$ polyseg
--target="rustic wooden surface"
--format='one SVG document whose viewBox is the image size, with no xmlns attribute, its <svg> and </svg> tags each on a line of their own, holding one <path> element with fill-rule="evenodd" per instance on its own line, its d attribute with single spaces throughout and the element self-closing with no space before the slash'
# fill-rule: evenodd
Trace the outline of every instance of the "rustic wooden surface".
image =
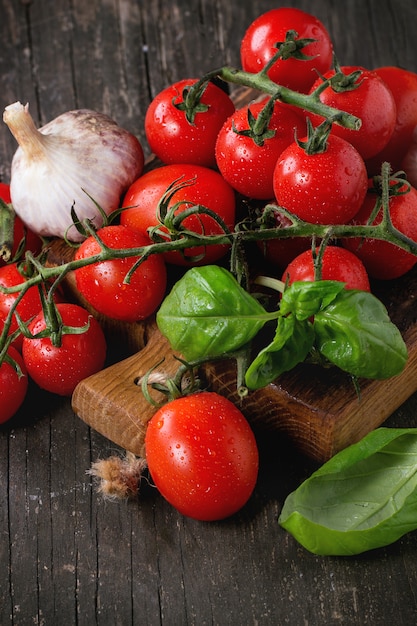
<svg viewBox="0 0 417 626">
<path fill-rule="evenodd" d="M 140 501 L 117 503 L 103 501 L 86 472 L 93 461 L 120 450 L 88 427 L 72 413 L 70 401 L 32 390 L 30 400 L 14 421 L 0 429 L 0 625 L 80 625 L 266 625 L 411 625 L 417 622 L 417 533 L 412 533 L 390 547 L 354 558 L 320 558 L 305 552 L 276 523 L 285 496 L 310 474 L 315 466 L 279 436 L 260 436 L 261 468 L 257 488 L 248 506 L 231 520 L 207 525 L 180 517 L 150 486 L 144 484 Z M 0 109 L 16 100 L 28 101 L 36 121 L 41 125 L 69 108 L 91 107 L 109 114 L 143 139 L 142 117 L 151 97 L 172 80 L 199 74 L 225 63 L 239 64 L 238 42 L 253 17 L 277 4 L 262 0 L 256 3 L 245 0 L 142 0 L 91 0 L 0 0 Z M 329 0 L 286 2 L 316 13 L 332 32 L 339 61 L 369 66 L 397 64 L 417 72 L 417 6 L 413 0 L 350 0 L 342 3 Z M 15 143 L 5 127 L 0 133 L 0 179 L 7 182 Z M 413 396 L 386 422 L 390 426 L 415 426 L 417 398 Z"/>
</svg>

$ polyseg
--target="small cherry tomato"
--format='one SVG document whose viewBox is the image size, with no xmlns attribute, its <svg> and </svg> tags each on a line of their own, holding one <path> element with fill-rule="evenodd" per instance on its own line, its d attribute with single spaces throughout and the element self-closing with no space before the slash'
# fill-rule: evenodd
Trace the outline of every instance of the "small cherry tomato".
<svg viewBox="0 0 417 626">
<path fill-rule="evenodd" d="M 161 302 L 165 294 L 167 279 L 165 263 L 161 255 L 154 254 L 147 259 L 135 270 L 130 279 L 129 283 L 124 282 L 127 274 L 139 258 L 136 256 L 109 260 L 87 265 L 75 270 L 75 276 L 77 288 L 90 305 L 98 312 L 111 318 L 128 322 L 133 322 L 145 319 L 153 313 Z M 119 249 L 139 248 L 150 244 L 149 238 L 133 229 L 123 225 L 110 225 L 98 230 L 97 234 L 108 248 Z M 100 246 L 95 237 L 91 236 L 80 245 L 75 255 L 76 260 L 85 259 L 100 253 Z"/>
<path fill-rule="evenodd" d="M 333 53 L 333 45 L 329 34 L 322 22 L 314 16 L 299 9 L 286 7 L 281 7 L 270 10 L 256 18 L 249 26 L 245 33 L 241 42 L 241 58 L 242 68 L 246 71 L 254 73 L 261 71 L 277 52 L 277 43 L 286 41 L 287 33 L 295 31 L 295 40 L 308 39 L 316 40 L 302 47 L 298 52 L 312 58 L 300 60 L 293 56 L 278 59 L 267 72 L 270 79 L 283 86 L 306 93 L 317 77 L 317 73 L 323 74 L 331 68 Z"/>
<path fill-rule="evenodd" d="M 299 115 L 286 105 L 276 102 L 267 127 L 255 138 L 247 134 L 250 129 L 253 134 L 253 125 L 264 109 L 266 101 L 251 104 L 238 110 L 225 122 L 218 135 L 216 146 L 216 158 L 218 167 L 225 180 L 238 192 L 253 199 L 273 199 L 273 173 L 278 158 L 285 148 L 294 141 L 295 137 L 305 135 L 305 123 Z"/>
<path fill-rule="evenodd" d="M 222 89 L 211 82 L 208 83 L 199 100 L 200 109 L 191 120 L 187 119 L 185 111 L 180 108 L 184 105 L 184 91 L 196 83 L 198 79 L 183 79 L 166 88 L 154 98 L 147 110 L 144 123 L 147 140 L 152 152 L 165 164 L 178 163 L 192 163 L 209 167 L 215 166 L 215 146 L 217 135 L 224 122 L 234 111 L 235 107 L 230 97 Z"/>
<path fill-rule="evenodd" d="M 62 334 L 61 346 L 54 346 L 50 337 L 36 337 L 46 329 L 46 324 L 43 312 L 39 313 L 29 325 L 29 329 L 34 338 L 23 338 L 22 354 L 28 374 L 40 388 L 52 393 L 64 396 L 70 396 L 78 383 L 85 378 L 101 370 L 104 365 L 106 353 L 106 341 L 102 330 L 97 320 L 81 306 L 67 303 L 57 303 L 57 309 L 65 326 L 80 328 L 88 326 L 85 332 L 74 334 Z"/>
<path fill-rule="evenodd" d="M 171 401 L 158 410 L 148 423 L 145 441 L 147 462 L 152 479 L 163 497 L 182 514 L 203 521 L 220 520 L 233 514 L 246 504 L 252 493 L 257 480 L 259 460 L 255 437 L 246 419 L 237 407 L 227 399 L 213 392 L 202 392 Z"/>
<path fill-rule="evenodd" d="M 330 86 L 321 91 L 319 97 L 323 103 L 356 116 L 361 119 L 361 127 L 357 130 L 345 128 L 337 124 L 333 124 L 332 133 L 352 143 L 364 159 L 368 159 L 382 150 L 392 136 L 396 122 L 396 107 L 394 98 L 391 91 L 379 75 L 375 72 L 359 66 L 344 66 L 340 69 L 346 77 L 360 72 L 353 82 L 352 87 L 346 90 L 339 91 Z M 310 89 L 310 94 L 323 83 L 323 79 L 333 78 L 336 70 L 330 70 L 321 77 L 317 79 Z M 322 117 L 313 114 L 309 114 L 312 123 L 317 125 L 323 121 Z"/>
<path fill-rule="evenodd" d="M 374 70 L 390 89 L 396 104 L 396 122 L 393 133 L 385 147 L 371 159 L 366 162 L 369 175 L 380 175 L 382 162 L 390 162 L 393 173 L 403 168 L 402 162 L 411 144 L 413 132 L 417 125 L 417 74 L 402 68 L 393 66 L 385 66 Z"/>
<path fill-rule="evenodd" d="M 416 256 L 388 242 L 369 238 L 365 239 L 359 238 L 345 238 L 342 243 L 348 249 L 355 253 L 362 261 L 365 266 L 370 277 L 385 280 L 389 280 L 400 277 L 409 271 L 417 262 Z M 417 190 L 411 186 L 409 192 L 401 195 L 391 196 L 389 204 L 390 216 L 393 226 L 417 243 Z M 375 206 L 377 195 L 370 189 L 359 211 L 350 223 L 363 225 L 367 223 Z M 382 218 L 382 211 L 381 209 L 372 224 L 379 224 Z"/>
<path fill-rule="evenodd" d="M 346 289 L 356 289 L 371 292 L 368 274 L 361 260 L 353 253 L 341 247 L 327 245 L 324 251 L 322 261 L 322 280 L 334 280 L 346 283 Z M 302 253 L 292 260 L 283 273 L 282 280 L 291 284 L 297 281 L 315 281 L 315 275 L 313 255 L 311 250 L 307 250 Z M 318 253 L 318 247 L 315 252 Z"/>
<path fill-rule="evenodd" d="M 367 173 L 364 161 L 356 149 L 347 141 L 330 133 L 325 151 L 309 155 L 296 141 L 284 150 L 277 162 L 274 172 L 274 192 L 277 203 L 307 222 L 319 224 L 340 224 L 350 220 L 360 208 L 367 191 Z"/>
<path fill-rule="evenodd" d="M 8 421 L 17 411 L 23 403 L 26 396 L 28 385 L 28 378 L 26 368 L 21 355 L 13 346 L 9 346 L 7 353 L 10 358 L 18 365 L 20 372 L 10 362 L 4 361 L 0 367 L 0 424 Z"/>
<path fill-rule="evenodd" d="M 169 207 L 179 203 L 176 215 L 188 208 L 199 204 L 210 209 L 221 218 L 228 228 L 232 230 L 235 223 L 235 193 L 231 187 L 218 172 L 202 166 L 190 164 L 171 164 L 149 171 L 134 182 L 126 193 L 122 206 L 127 207 L 121 214 L 121 223 L 147 235 L 149 228 L 159 224 L 158 213 L 158 204 L 170 186 L 177 181 L 179 185 L 187 183 L 175 192 L 169 203 Z M 186 250 L 183 255 L 180 251 L 166 252 L 163 257 L 170 263 L 185 266 L 207 264 L 218 260 L 227 253 L 228 245 L 217 245 L 201 246 Z M 198 234 L 220 234 L 224 232 L 221 227 L 211 216 L 201 214 L 187 216 L 183 222 L 183 227 Z M 167 232 L 162 227 L 161 232 Z"/>
</svg>

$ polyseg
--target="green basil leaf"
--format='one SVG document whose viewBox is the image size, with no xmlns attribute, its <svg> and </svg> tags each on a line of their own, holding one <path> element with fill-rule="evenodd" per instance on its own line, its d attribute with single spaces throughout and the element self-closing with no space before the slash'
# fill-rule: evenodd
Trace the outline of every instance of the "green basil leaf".
<svg viewBox="0 0 417 626">
<path fill-rule="evenodd" d="M 163 301 L 156 317 L 157 324 L 161 332 L 169 341 L 172 348 L 180 353 L 189 361 L 210 357 L 214 357 L 237 350 L 251 340 L 269 319 L 273 319 L 277 315 L 267 313 L 260 303 L 240 286 L 232 274 L 224 268 L 214 265 L 194 267 L 187 271 L 181 279 L 176 282 L 172 290 Z"/>
<path fill-rule="evenodd" d="M 354 555 L 393 543 L 406 533 L 417 529 L 417 429 L 380 428 L 371 432 L 359 442 L 338 453 L 305 481 L 286 499 L 278 521 L 302 545 L 310 552 L 321 555 Z"/>
<path fill-rule="evenodd" d="M 297 320 L 294 314 L 278 319 L 276 332 L 273 341 L 260 352 L 248 368 L 245 375 L 245 384 L 250 389 L 259 389 L 269 384 L 284 372 L 290 370 L 305 359 L 314 344 L 314 331 L 311 323 L 306 320 L 302 322 Z"/>
<path fill-rule="evenodd" d="M 281 314 L 284 315 L 293 312 L 299 320 L 307 319 L 313 316 L 323 308 L 329 305 L 340 292 L 344 290 L 346 284 L 338 281 L 323 280 L 321 281 L 296 281 L 284 290 L 281 301 L 280 308 Z"/>
<path fill-rule="evenodd" d="M 314 318 L 314 329 L 316 337 L 316 346 L 319 352 L 333 364 L 355 376 L 373 379 L 385 379 L 399 374 L 404 368 L 408 355 L 406 345 L 397 326 L 392 323 L 385 307 L 380 300 L 370 293 L 364 291 L 350 290 L 342 290 L 330 304 L 316 314 Z"/>
</svg>

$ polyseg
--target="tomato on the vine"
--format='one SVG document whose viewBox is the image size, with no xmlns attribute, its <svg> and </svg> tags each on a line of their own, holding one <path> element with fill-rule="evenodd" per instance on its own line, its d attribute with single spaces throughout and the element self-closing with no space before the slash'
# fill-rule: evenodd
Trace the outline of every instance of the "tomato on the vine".
<svg viewBox="0 0 417 626">
<path fill-rule="evenodd" d="M 14 415 L 21 406 L 26 396 L 28 385 L 28 378 L 26 368 L 21 355 L 12 345 L 8 347 L 7 354 L 10 358 L 18 367 L 18 369 L 11 363 L 4 360 L 0 366 L 0 424 L 4 423 L 14 416 Z"/>
<path fill-rule="evenodd" d="M 249 26 L 242 39 L 240 48 L 242 68 L 246 71 L 253 73 L 261 71 L 277 52 L 277 43 L 285 42 L 289 32 L 294 31 L 295 40 L 314 39 L 301 46 L 294 55 L 278 59 L 269 69 L 267 73 L 270 79 L 279 84 L 294 90 L 306 93 L 317 77 L 317 73 L 322 74 L 331 68 L 333 53 L 333 46 L 331 38 L 323 23 L 316 17 L 297 8 L 281 7 L 270 10 L 256 18 Z M 300 54 L 310 58 L 297 58 Z"/>
<path fill-rule="evenodd" d="M 417 125 L 417 74 L 402 68 L 393 66 L 384 66 L 374 70 L 390 89 L 396 104 L 396 122 L 393 133 L 385 147 L 371 159 L 367 161 L 368 173 L 373 176 L 381 173 L 381 166 L 384 161 L 389 162 L 394 173 L 404 167 L 403 160 L 412 142 L 412 134 Z"/>
<path fill-rule="evenodd" d="M 184 79 L 171 85 L 158 94 L 150 104 L 146 112 L 144 124 L 147 140 L 152 152 L 165 164 L 178 163 L 192 163 L 209 167 L 215 166 L 215 146 L 217 135 L 224 122 L 236 109 L 228 94 L 212 82 L 208 82 L 202 94 L 192 119 L 188 120 L 184 109 L 184 89 L 186 95 L 190 87 L 198 82 L 197 79 Z"/>
<path fill-rule="evenodd" d="M 355 238 L 344 238 L 342 244 L 357 255 L 362 261 L 371 277 L 383 280 L 389 280 L 398 278 L 408 272 L 417 263 L 417 257 L 410 253 L 389 242 L 370 238 Z M 391 221 L 394 227 L 411 239 L 417 242 L 417 191 L 414 187 L 410 187 L 408 192 L 391 196 L 389 203 L 389 209 Z M 367 223 L 375 206 L 378 197 L 372 190 L 372 181 L 370 181 L 370 188 L 360 209 L 351 222 L 352 224 L 363 225 Z M 382 216 L 382 208 L 372 223 L 377 224 L 381 222 Z M 402 191 L 406 190 L 405 186 Z"/>
<path fill-rule="evenodd" d="M 368 274 L 361 260 L 352 252 L 342 247 L 331 245 L 327 245 L 323 253 L 321 269 L 321 280 L 333 280 L 346 283 L 346 289 L 356 289 L 371 292 Z M 296 257 L 289 263 L 282 276 L 282 280 L 291 284 L 297 281 L 315 281 L 315 272 L 313 255 L 312 250 L 306 250 Z M 320 251 L 317 247 L 316 254 Z"/>
<path fill-rule="evenodd" d="M 101 370 L 104 366 L 106 354 L 106 342 L 104 334 L 98 321 L 85 309 L 79 305 L 68 303 L 57 303 L 57 309 L 64 325 L 69 327 L 82 328 L 87 327 L 86 331 L 79 333 L 63 333 L 60 346 L 55 346 L 50 337 L 36 336 L 45 330 L 47 326 L 43 311 L 38 314 L 29 324 L 29 329 L 34 338 L 24 337 L 22 349 L 23 358 L 28 374 L 40 388 L 52 393 L 64 396 L 70 396 L 78 383 L 85 378 Z"/>
<path fill-rule="evenodd" d="M 292 142 L 296 136 L 303 136 L 305 132 L 305 123 L 301 116 L 284 104 L 276 102 L 274 106 L 266 127 L 256 129 L 254 126 L 261 121 L 267 100 L 253 103 L 239 109 L 224 123 L 218 135 L 216 146 L 216 157 L 217 165 L 222 175 L 229 184 L 242 195 L 255 199 L 273 199 L 273 174 L 276 162 L 284 149 Z"/>
<path fill-rule="evenodd" d="M 257 480 L 259 461 L 256 440 L 247 421 L 239 409 L 229 400 L 215 392 L 200 392 L 171 401 L 158 410 L 148 423 L 145 440 L 146 457 L 151 477 L 162 496 L 182 514 L 203 521 L 219 520 L 232 515 L 245 505 L 253 492 Z"/>
<path fill-rule="evenodd" d="M 274 172 L 274 192 L 277 203 L 305 221 L 320 224 L 342 224 L 351 219 L 359 209 L 366 194 L 368 177 L 364 161 L 356 149 L 347 141 L 330 133 L 325 150 L 309 155 L 298 142 L 294 142 L 284 150 L 277 162 Z"/>
<path fill-rule="evenodd" d="M 170 186 L 177 183 L 180 188 L 175 192 L 168 204 L 170 208 L 177 204 L 176 215 L 180 215 L 182 211 L 192 206 L 201 205 L 209 209 L 219 216 L 228 228 L 232 230 L 235 223 L 235 207 L 236 203 L 234 191 L 218 172 L 202 166 L 191 164 L 171 164 L 151 170 L 136 180 L 127 191 L 122 205 L 125 209 L 121 215 L 120 222 L 147 235 L 149 228 L 159 225 L 158 205 Z M 207 264 L 217 261 L 227 253 L 228 245 L 199 246 L 188 249 L 183 252 L 177 251 L 163 253 L 164 257 L 169 263 L 183 265 Z M 224 233 L 221 226 L 210 215 L 200 214 L 187 216 L 182 223 L 182 227 L 198 234 L 212 235 Z M 161 233 L 167 232 L 165 228 L 161 227 Z"/>
<path fill-rule="evenodd" d="M 111 318 L 128 322 L 133 322 L 145 319 L 153 313 L 161 302 L 165 294 L 167 279 L 165 262 L 161 255 L 153 254 L 139 265 L 130 278 L 129 282 L 125 281 L 127 274 L 138 260 L 139 256 L 131 256 L 124 258 L 115 258 L 86 265 L 75 270 L 76 287 L 89 304 L 98 312 Z M 97 235 L 107 247 L 114 249 L 124 249 L 139 248 L 150 244 L 149 237 L 125 225 L 108 225 L 98 230 Z M 99 253 L 101 249 L 100 245 L 93 235 L 82 242 L 75 255 L 75 260 L 86 259 Z"/>
<path fill-rule="evenodd" d="M 333 124 L 332 133 L 343 138 L 353 144 L 364 159 L 368 159 L 381 151 L 388 142 L 393 133 L 396 122 L 396 105 L 392 92 L 377 73 L 360 66 L 341 66 L 337 72 L 333 69 L 325 73 L 323 77 L 318 78 L 311 87 L 310 93 L 323 84 L 323 79 L 339 79 L 333 88 L 332 83 L 319 93 L 320 100 L 325 104 L 356 116 L 361 120 L 361 126 L 358 130 L 346 128 L 337 124 Z M 314 114 L 308 114 L 313 124 L 319 124 L 324 118 Z M 349 84 L 349 88 L 344 89 L 345 82 Z"/>
</svg>

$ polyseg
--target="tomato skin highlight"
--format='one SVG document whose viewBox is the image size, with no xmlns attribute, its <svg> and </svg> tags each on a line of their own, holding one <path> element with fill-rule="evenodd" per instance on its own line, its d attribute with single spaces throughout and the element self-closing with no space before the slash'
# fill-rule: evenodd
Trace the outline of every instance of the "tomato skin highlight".
<svg viewBox="0 0 417 626">
<path fill-rule="evenodd" d="M 342 224 L 352 219 L 359 209 L 367 192 L 368 177 L 364 161 L 356 149 L 350 143 L 339 137 L 329 134 L 326 151 L 314 154 L 307 154 L 303 148 L 295 142 L 285 149 L 278 160 L 274 172 L 274 192 L 277 203 L 307 222 L 319 224 Z"/>
<path fill-rule="evenodd" d="M 277 60 L 269 70 L 268 75 L 270 79 L 279 84 L 294 90 L 307 93 L 317 76 L 317 72 L 323 74 L 331 67 L 333 55 L 333 45 L 329 34 L 323 23 L 314 16 L 299 9 L 286 7 L 280 7 L 269 11 L 257 17 L 249 26 L 242 39 L 240 52 L 242 68 L 246 71 L 257 73 L 264 67 L 277 52 L 276 43 L 284 41 L 288 31 L 292 30 L 296 31 L 298 35 L 297 39 L 311 38 L 317 40 L 303 47 L 302 52 L 314 58 L 308 60 L 299 60 L 295 58 L 281 59 Z"/>
<path fill-rule="evenodd" d="M 362 73 L 355 83 L 354 89 L 341 92 L 337 92 L 330 86 L 324 89 L 319 95 L 320 101 L 327 105 L 352 114 L 361 119 L 361 127 L 357 130 L 346 128 L 334 123 L 331 133 L 350 142 L 358 151 L 364 159 L 368 159 L 378 153 L 386 146 L 394 131 L 397 113 L 395 101 L 392 92 L 378 74 L 361 66 L 342 66 L 341 69 L 346 76 L 360 69 Z M 323 117 L 313 114 L 308 114 L 314 126 L 323 122 Z M 310 94 L 323 83 L 322 79 L 318 78 L 310 89 Z M 331 78 L 336 73 L 333 69 L 324 74 L 324 78 Z"/>
<path fill-rule="evenodd" d="M 322 260 L 322 280 L 334 280 L 346 283 L 346 289 L 356 289 L 371 292 L 368 274 L 361 260 L 354 254 L 348 250 L 341 247 L 328 245 L 325 249 Z M 307 250 L 296 257 L 289 263 L 282 276 L 283 283 L 287 281 L 289 285 L 297 281 L 314 281 L 314 264 L 311 250 Z"/>
<path fill-rule="evenodd" d="M 145 319 L 153 313 L 161 302 L 165 294 L 167 279 L 165 263 L 161 255 L 152 255 L 143 262 L 133 274 L 129 284 L 123 282 L 127 273 L 139 257 L 129 257 L 122 259 L 114 259 L 84 266 L 75 270 L 76 284 L 80 292 L 96 311 L 111 318 L 127 322 L 133 322 Z M 134 248 L 149 245 L 150 241 L 148 237 L 124 225 L 110 225 L 98 230 L 97 234 L 109 248 Z M 91 236 L 82 243 L 75 255 L 76 260 L 90 257 L 100 252 L 100 247 L 95 238 Z"/>
<path fill-rule="evenodd" d="M 89 328 L 81 334 L 63 334 L 60 348 L 53 345 L 50 338 L 31 338 L 25 337 L 23 340 L 22 353 L 25 365 L 29 375 L 39 387 L 49 392 L 63 396 L 70 396 L 79 382 L 85 378 L 101 370 L 104 366 L 106 354 L 106 341 L 102 330 L 97 320 L 81 306 L 67 303 L 58 303 L 57 307 L 65 326 L 82 327 L 89 323 Z M 40 312 L 29 325 L 29 329 L 34 336 L 46 328 L 43 312 Z"/>
<path fill-rule="evenodd" d="M 148 424 L 145 440 L 146 456 L 151 477 L 163 497 L 183 515 L 203 521 L 211 521 L 223 519 L 235 513 L 246 504 L 252 493 L 256 483 L 259 464 L 259 457 L 255 437 L 245 417 L 232 402 L 214 392 L 201 392 L 171 401 L 157 411 Z"/>
<path fill-rule="evenodd" d="M 345 238 L 342 242 L 343 246 L 356 254 L 362 261 L 365 266 L 370 277 L 382 280 L 390 280 L 401 277 L 414 267 L 417 261 L 416 256 L 388 242 L 369 238 L 365 239 L 355 238 Z M 404 194 L 391 197 L 389 205 L 390 215 L 393 226 L 413 240 L 417 242 L 417 191 L 414 187 L 410 187 L 410 191 Z M 361 208 L 352 220 L 351 224 L 366 224 L 374 208 L 377 196 L 369 190 Z M 373 223 L 378 224 L 382 218 L 382 209 L 376 217 Z M 373 182 L 370 181 L 370 188 Z"/>
<path fill-rule="evenodd" d="M 28 377 L 26 368 L 21 355 L 13 346 L 9 346 L 7 353 L 19 366 L 22 372 L 20 377 L 12 365 L 4 361 L 0 367 L 0 425 L 11 419 L 23 403 L 26 396 L 28 385 Z"/>
<path fill-rule="evenodd" d="M 256 119 L 264 107 L 265 102 L 257 102 L 238 110 L 225 122 L 218 135 L 216 146 L 216 159 L 219 170 L 227 182 L 236 190 L 242 194 L 253 199 L 263 199 L 267 200 L 273 198 L 273 174 L 276 162 L 284 149 L 294 141 L 294 137 L 303 135 L 305 131 L 305 124 L 300 115 L 296 114 L 292 109 L 281 103 L 276 103 L 268 127 L 275 132 L 274 136 L 265 140 L 262 146 L 258 146 L 252 138 L 239 134 L 234 130 L 243 131 L 249 129 L 248 116 L 249 110 Z"/>
<path fill-rule="evenodd" d="M 208 110 L 196 113 L 193 124 L 187 121 L 184 111 L 179 110 L 175 105 L 183 103 L 183 90 L 196 83 L 198 79 L 183 79 L 166 88 L 155 97 L 147 109 L 144 123 L 147 140 L 152 152 L 165 164 L 182 163 L 192 163 L 208 167 L 215 167 L 215 146 L 217 135 L 224 122 L 234 111 L 235 107 L 230 97 L 219 87 L 209 82 L 200 100 L 201 104 L 208 105 Z"/>
<path fill-rule="evenodd" d="M 221 218 L 232 231 L 235 223 L 236 200 L 234 191 L 218 172 L 202 166 L 191 164 L 172 164 L 160 167 L 150 171 L 139 178 L 131 185 L 124 198 L 122 205 L 125 209 L 122 213 L 120 219 L 121 223 L 144 234 L 148 233 L 148 228 L 158 225 L 158 204 L 170 185 L 176 181 L 183 182 L 192 181 L 192 184 L 186 186 L 176 192 L 169 204 L 170 207 L 179 202 L 183 202 L 176 212 L 182 212 L 185 208 L 200 204 L 210 209 Z M 223 257 L 230 247 L 224 245 L 209 245 L 205 250 L 202 246 L 186 250 L 185 256 L 178 251 L 164 253 L 165 260 L 169 263 L 182 266 L 187 266 L 208 264 L 216 261 Z M 214 234 L 223 234 L 221 227 L 210 217 L 206 215 L 191 215 L 183 221 L 183 227 L 197 233 Z M 204 255 L 202 259 L 197 261 L 191 260 L 187 257 L 200 255 Z"/>
</svg>

